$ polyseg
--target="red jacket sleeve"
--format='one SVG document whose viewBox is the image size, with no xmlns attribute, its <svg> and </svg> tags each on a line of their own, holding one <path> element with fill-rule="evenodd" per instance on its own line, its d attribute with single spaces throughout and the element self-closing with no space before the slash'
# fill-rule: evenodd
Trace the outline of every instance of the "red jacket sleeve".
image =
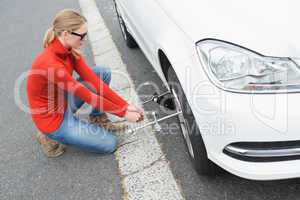
<svg viewBox="0 0 300 200">
<path fill-rule="evenodd" d="M 80 56 L 78 59 L 75 59 L 75 70 L 85 82 L 89 83 L 93 86 L 92 87 L 96 89 L 97 93 L 98 94 L 108 99 L 114 103 L 121 106 L 128 105 L 128 103 L 121 97 L 115 92 L 100 78 L 96 75 L 93 71 L 85 62 L 83 58 L 83 57 Z"/>
<path fill-rule="evenodd" d="M 72 77 L 65 68 L 64 66 L 56 66 L 54 67 L 48 67 L 48 79 L 51 83 L 52 82 L 62 89 L 69 92 L 78 97 L 92 106 L 97 109 L 122 117 L 125 115 L 127 108 L 128 104 L 116 104 L 109 99 L 94 93 Z"/>
</svg>

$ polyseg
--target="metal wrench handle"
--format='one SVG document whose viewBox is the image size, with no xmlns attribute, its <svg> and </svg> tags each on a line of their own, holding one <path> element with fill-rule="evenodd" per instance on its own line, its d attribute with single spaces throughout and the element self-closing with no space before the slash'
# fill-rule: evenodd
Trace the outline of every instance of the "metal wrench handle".
<svg viewBox="0 0 300 200">
<path fill-rule="evenodd" d="M 161 118 L 157 120 L 152 121 L 142 126 L 135 128 L 129 129 L 127 132 L 131 134 L 132 133 L 139 130 L 152 125 L 164 120 L 171 118 L 180 114 L 182 114 L 182 111 L 178 111 L 178 112 L 171 114 L 167 116 Z"/>
</svg>

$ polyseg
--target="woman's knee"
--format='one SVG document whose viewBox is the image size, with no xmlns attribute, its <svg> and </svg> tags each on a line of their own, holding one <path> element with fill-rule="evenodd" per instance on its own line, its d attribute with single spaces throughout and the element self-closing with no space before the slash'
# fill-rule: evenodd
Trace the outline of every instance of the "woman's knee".
<svg viewBox="0 0 300 200">
<path fill-rule="evenodd" d="M 103 154 L 107 154 L 112 153 L 116 150 L 118 143 L 117 137 L 111 133 L 101 128 L 97 127 L 97 130 L 93 136 L 86 141 L 86 146 L 93 152 Z"/>
<path fill-rule="evenodd" d="M 96 67 L 93 67 L 93 70 L 95 74 L 99 77 L 107 84 L 109 84 L 111 81 L 111 69 L 107 67 L 98 66 L 94 66 Z"/>
<path fill-rule="evenodd" d="M 101 145 L 102 147 L 100 151 L 102 153 L 113 153 L 117 148 L 118 143 L 117 138 L 113 135 L 108 135 L 110 136 L 106 138 L 104 144 Z"/>
</svg>

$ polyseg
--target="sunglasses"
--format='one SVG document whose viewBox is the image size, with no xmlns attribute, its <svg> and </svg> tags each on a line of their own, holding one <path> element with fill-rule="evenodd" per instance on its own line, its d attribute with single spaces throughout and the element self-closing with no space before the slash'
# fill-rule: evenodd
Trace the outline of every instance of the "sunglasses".
<svg viewBox="0 0 300 200">
<path fill-rule="evenodd" d="M 77 33 L 75 32 L 71 32 L 72 35 L 75 35 L 80 37 L 80 40 L 83 40 L 87 34 L 87 32 L 82 34 Z"/>
</svg>

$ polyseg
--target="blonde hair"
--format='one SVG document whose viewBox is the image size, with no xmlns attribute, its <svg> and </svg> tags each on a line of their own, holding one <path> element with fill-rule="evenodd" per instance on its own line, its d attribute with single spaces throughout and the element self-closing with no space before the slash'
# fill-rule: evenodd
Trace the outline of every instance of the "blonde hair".
<svg viewBox="0 0 300 200">
<path fill-rule="evenodd" d="M 60 36 L 60 34 L 64 31 L 74 31 L 80 28 L 83 24 L 87 22 L 86 18 L 80 14 L 76 11 L 71 9 L 64 9 L 56 14 L 51 27 L 47 30 L 44 36 L 43 43 L 43 47 L 45 48 L 54 40 L 56 36 Z M 75 57 L 78 57 L 81 53 L 77 50 L 72 48 L 72 52 Z"/>
</svg>

